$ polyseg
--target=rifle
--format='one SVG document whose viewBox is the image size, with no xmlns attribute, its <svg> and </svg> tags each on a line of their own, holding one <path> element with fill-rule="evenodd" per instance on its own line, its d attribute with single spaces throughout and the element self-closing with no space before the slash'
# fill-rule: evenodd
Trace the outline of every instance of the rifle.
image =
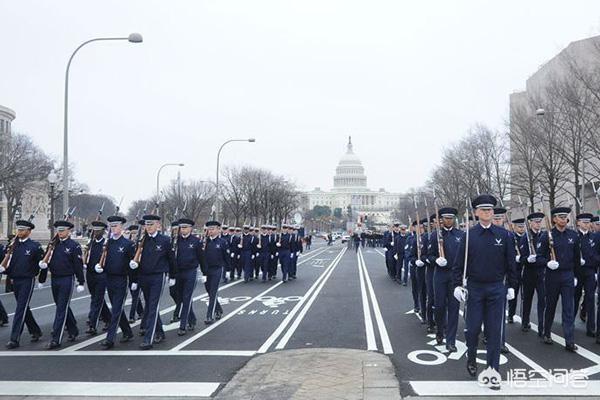
<svg viewBox="0 0 600 400">
<path fill-rule="evenodd" d="M 86 266 L 89 262 L 91 253 L 91 249 L 92 241 L 95 239 L 94 234 L 92 229 L 92 233 L 87 243 L 84 248 L 84 255 L 83 257 L 84 263 Z M 95 221 L 100 221 L 103 211 L 105 204 L 105 202 L 103 202 L 100 208 L 97 213 Z"/>
<path fill-rule="evenodd" d="M 429 212 L 427 203 L 426 196 L 424 196 L 424 202 L 426 214 L 427 221 L 427 225 L 428 241 L 431 237 L 431 224 Z"/>
<path fill-rule="evenodd" d="M 45 251 L 44 256 L 42 260 L 43 263 L 48 264 L 50 261 L 53 254 L 53 251 L 57 244 L 58 244 L 59 240 L 58 232 L 56 232 L 54 236 L 49 243 Z M 68 221 L 73 215 L 77 207 L 76 206 L 66 212 L 63 216 L 63 220 L 67 220 Z"/>
<path fill-rule="evenodd" d="M 420 259 L 421 257 L 420 232 L 420 220 L 417 203 L 416 196 L 413 195 L 413 199 L 414 205 L 416 212 L 416 234 L 417 254 L 417 259 Z"/>
<path fill-rule="evenodd" d="M 538 186 L 539 190 L 540 200 L 542 204 L 542 211 L 545 215 L 545 219 L 546 225 L 548 232 L 548 240 L 551 258 L 551 260 L 555 261 L 556 259 L 556 255 L 554 247 L 554 243 L 552 233 L 552 227 L 550 219 L 548 215 L 545 211 L 545 207 L 544 200 L 541 188 L 541 186 Z"/>
<path fill-rule="evenodd" d="M 1 263 L 0 262 L 0 267 L 5 270 L 9 268 L 8 267 L 18 239 L 18 235 L 15 235 L 12 240 L 8 245 L 6 251 L 6 253 Z M 28 222 L 32 222 L 34 220 L 35 216 L 39 210 L 40 206 L 39 204 L 38 206 L 32 213 L 28 218 Z"/>
<path fill-rule="evenodd" d="M 528 245 L 530 255 L 536 255 L 536 251 L 531 239 L 530 230 L 529 224 L 527 220 L 527 216 L 525 212 L 523 212 L 525 219 L 526 219 L 525 232 L 526 237 Z M 522 208 L 523 210 L 523 203 L 521 198 L 520 195 L 518 197 L 521 210 Z"/>
<path fill-rule="evenodd" d="M 469 235 L 470 228 L 469 223 L 469 215 L 470 199 L 467 198 L 466 202 L 465 215 L 466 224 L 465 243 L 464 263 L 463 266 L 463 278 L 462 282 L 465 292 L 466 290 L 467 281 L 466 279 L 466 275 L 468 260 Z"/>
<path fill-rule="evenodd" d="M 441 230 L 441 225 L 439 222 L 440 215 L 439 214 L 439 210 L 436 199 L 435 190 L 434 188 L 433 191 L 433 199 L 435 210 L 436 219 L 438 220 L 438 225 L 436 230 L 437 234 L 437 236 L 438 252 L 440 257 L 445 258 L 444 244 L 442 235 Z"/>
</svg>

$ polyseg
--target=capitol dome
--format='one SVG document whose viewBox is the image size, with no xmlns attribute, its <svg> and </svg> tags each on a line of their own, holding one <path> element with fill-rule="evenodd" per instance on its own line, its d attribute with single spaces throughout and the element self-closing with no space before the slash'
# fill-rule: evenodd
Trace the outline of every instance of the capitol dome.
<svg viewBox="0 0 600 400">
<path fill-rule="evenodd" d="M 367 178 L 364 172 L 364 168 L 358 156 L 354 154 L 351 139 L 349 136 L 346 153 L 341 158 L 336 169 L 336 173 L 334 177 L 334 191 L 340 191 L 367 190 Z"/>
</svg>

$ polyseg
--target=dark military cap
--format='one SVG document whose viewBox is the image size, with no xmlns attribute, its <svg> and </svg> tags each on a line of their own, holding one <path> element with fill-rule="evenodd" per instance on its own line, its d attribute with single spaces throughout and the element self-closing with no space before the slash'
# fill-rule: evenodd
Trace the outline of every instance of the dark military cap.
<svg viewBox="0 0 600 400">
<path fill-rule="evenodd" d="M 151 224 L 155 222 L 160 221 L 160 217 L 158 215 L 148 214 L 150 215 L 145 215 L 142 217 L 144 221 L 144 224 Z"/>
<path fill-rule="evenodd" d="M 25 220 L 17 220 L 15 223 L 17 229 L 19 230 L 30 229 L 30 230 L 35 229 L 35 225 L 29 221 Z"/>
<path fill-rule="evenodd" d="M 532 213 L 527 216 L 527 220 L 540 220 L 544 218 L 545 216 L 545 214 L 541 212 L 535 212 L 533 213 Z"/>
<path fill-rule="evenodd" d="M 139 226 L 135 224 L 133 224 L 129 226 L 128 225 L 127 230 L 132 231 L 136 230 L 135 231 L 139 230 Z"/>
<path fill-rule="evenodd" d="M 211 220 L 213 221 L 207 221 L 205 224 L 206 227 L 210 227 L 213 226 L 220 227 L 221 225 L 221 223 L 217 221 Z"/>
<path fill-rule="evenodd" d="M 551 210 L 551 215 L 553 216 L 557 215 L 562 216 L 567 215 L 571 212 L 571 208 L 569 207 L 564 207 L 560 206 L 562 207 L 556 207 Z"/>
<path fill-rule="evenodd" d="M 195 225 L 195 221 L 192 220 L 188 218 L 181 218 L 179 221 L 180 228 L 181 227 L 191 227 Z M 226 228 L 222 226 L 223 230 L 224 229 Z"/>
<path fill-rule="evenodd" d="M 516 219 L 514 219 L 513 218 L 512 223 L 518 225 L 523 225 L 525 222 L 525 218 L 520 218 Z"/>
<path fill-rule="evenodd" d="M 62 230 L 71 229 L 75 226 L 71 223 L 72 222 L 61 220 L 54 222 L 54 227 L 58 229 L 59 231 Z"/>
<path fill-rule="evenodd" d="M 482 194 L 474 198 L 471 203 L 473 208 L 480 209 L 492 209 L 496 206 L 497 202 L 496 198 L 494 196 L 487 194 Z"/>
<path fill-rule="evenodd" d="M 456 208 L 450 207 L 443 207 L 438 210 L 439 212 L 439 216 L 442 217 L 453 217 L 457 215 L 458 214 L 458 210 Z"/>
<path fill-rule="evenodd" d="M 577 215 L 576 218 L 578 221 L 587 222 L 591 222 L 592 218 L 593 218 L 593 214 L 589 213 L 581 213 Z"/>
<path fill-rule="evenodd" d="M 600 223 L 600 216 L 594 216 L 591 221 L 594 223 Z"/>
<path fill-rule="evenodd" d="M 112 216 L 108 216 L 107 220 L 111 226 L 115 225 L 116 224 L 123 224 L 127 222 L 126 218 L 125 218 L 121 216 L 116 215 Z"/>
<path fill-rule="evenodd" d="M 495 217 L 496 215 L 500 216 L 501 215 L 505 215 L 507 213 L 507 209 L 503 207 L 495 207 L 494 209 L 494 213 Z"/>
<path fill-rule="evenodd" d="M 107 224 L 101 221 L 93 221 L 91 222 L 92 230 L 99 231 L 107 228 Z"/>
<path fill-rule="evenodd" d="M 175 228 L 179 227 L 179 220 L 175 220 L 171 222 L 170 226 L 171 228 Z"/>
</svg>

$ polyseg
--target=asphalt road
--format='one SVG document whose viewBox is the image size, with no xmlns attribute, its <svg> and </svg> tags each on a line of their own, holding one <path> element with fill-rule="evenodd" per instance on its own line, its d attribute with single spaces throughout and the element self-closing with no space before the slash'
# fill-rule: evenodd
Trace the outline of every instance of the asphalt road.
<svg viewBox="0 0 600 400">
<path fill-rule="evenodd" d="M 387 278 L 382 248 L 364 248 L 357 252 L 339 244 L 329 247 L 320 242 L 300 257 L 297 280 L 284 283 L 277 281 L 244 283 L 238 280 L 221 286 L 219 296 L 225 312 L 223 319 L 208 327 L 200 323 L 195 330 L 182 337 L 175 335 L 179 324 L 168 324 L 174 307 L 166 290 L 160 303 L 168 339 L 150 351 L 139 351 L 140 336 L 126 344 L 117 344 L 113 350 L 103 351 L 98 344 L 105 335 L 91 337 L 83 333 L 90 301 L 88 293 L 74 294 L 71 306 L 76 317 L 81 334 L 75 343 L 65 342 L 60 350 L 45 350 L 55 310 L 49 288 L 35 289 L 31 304 L 34 314 L 44 333 L 40 343 L 29 343 L 26 331 L 19 349 L 0 352 L 2 371 L 0 394 L 43 395 L 87 392 L 107 395 L 113 390 L 123 395 L 142 396 L 146 389 L 154 394 L 192 391 L 197 395 L 212 395 L 252 357 L 258 354 L 286 349 L 333 347 L 379 351 L 389 356 L 394 364 L 403 395 L 477 395 L 482 390 L 466 373 L 462 317 L 459 322 L 458 353 L 448 354 L 444 347 L 436 348 L 434 336 L 426 334 L 425 327 L 413 312 L 410 286 L 405 287 Z M 550 346 L 540 342 L 534 330 L 528 333 L 521 332 L 519 323 L 507 324 L 507 342 L 511 353 L 501 357 L 501 369 L 505 380 L 509 371 L 533 375 L 522 386 L 502 394 L 559 394 L 563 395 L 600 394 L 600 346 L 585 335 L 585 327 L 581 321 L 576 321 L 576 341 L 580 348 L 576 355 L 565 351 L 559 312 L 553 328 L 555 344 Z M 577 375 L 586 377 L 584 388 L 567 383 L 560 385 L 547 372 L 561 374 L 560 369 L 575 370 Z M 205 313 L 207 298 L 202 284 L 196 287 L 194 308 L 200 322 Z M 13 294 L 1 294 L 0 299 L 9 313 L 15 311 Z M 8 342 L 9 327 L 0 328 L 0 343 Z M 110 391 L 96 386 L 98 382 L 112 382 Z M 485 349 L 481 346 L 481 363 L 485 360 Z M 534 304 L 531 320 L 537 321 Z M 142 390 L 136 383 L 144 383 Z"/>
</svg>

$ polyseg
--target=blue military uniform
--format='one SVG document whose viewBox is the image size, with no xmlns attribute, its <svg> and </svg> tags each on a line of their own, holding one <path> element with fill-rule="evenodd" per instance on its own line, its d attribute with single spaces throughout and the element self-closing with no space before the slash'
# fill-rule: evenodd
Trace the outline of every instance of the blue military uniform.
<svg viewBox="0 0 600 400">
<path fill-rule="evenodd" d="M 110 235 L 106 249 L 106 258 L 103 266 L 97 266 L 93 268 L 102 270 L 100 274 L 105 275 L 106 283 L 106 287 L 112 308 L 112 313 L 105 340 L 100 344 L 106 349 L 112 348 L 116 337 L 117 329 L 117 325 L 121 328 L 123 335 L 121 342 L 127 342 L 133 338 L 133 333 L 124 312 L 124 306 L 127 295 L 128 284 L 136 273 L 129 266 L 130 261 L 135 257 L 135 243 L 121 235 L 117 237 Z M 112 216 L 107 219 L 111 226 L 123 224 L 126 222 L 125 218 L 118 216 Z"/>
<path fill-rule="evenodd" d="M 451 352 L 457 351 L 455 344 L 459 313 L 459 302 L 454 298 L 453 294 L 454 286 L 452 272 L 452 264 L 448 260 L 452 261 L 456 259 L 461 243 L 464 239 L 464 232 L 454 228 L 441 227 L 441 240 L 443 244 L 444 257 L 440 257 L 437 229 L 432 232 L 429 244 L 428 259 L 430 265 L 434 265 L 435 270 L 433 279 L 434 289 L 436 332 L 436 339 L 438 344 L 442 344 L 443 338 L 446 337 L 446 348 Z M 439 217 L 449 217 L 454 218 L 458 212 L 455 208 L 447 207 L 439 209 Z"/>
<path fill-rule="evenodd" d="M 240 243 L 240 235 L 241 229 L 237 228 L 235 234 L 230 234 L 228 246 L 229 252 L 229 259 L 231 271 L 230 278 L 233 281 L 237 276 L 238 280 L 242 275 L 242 264 L 240 258 L 240 250 L 238 246 Z"/>
<path fill-rule="evenodd" d="M 111 313 L 105 301 L 105 296 L 107 284 L 106 279 L 106 275 L 96 271 L 95 267 L 100 260 L 106 239 L 102 235 L 107 226 L 103 221 L 92 221 L 93 236 L 88 245 L 88 260 L 84 260 L 84 267 L 86 270 L 86 281 L 90 295 L 90 310 L 88 314 L 89 329 L 85 332 L 93 335 L 97 333 L 97 327 L 100 317 L 107 325 L 111 320 Z"/>
<path fill-rule="evenodd" d="M 277 240 L 276 227 L 270 225 L 269 244 L 269 255 L 270 253 L 269 270 L 268 279 L 270 280 L 275 279 L 277 274 L 278 258 L 279 254 L 277 244 Z"/>
<path fill-rule="evenodd" d="M 414 273 L 416 282 L 419 314 L 423 324 L 427 324 L 428 320 L 427 305 L 426 266 L 425 268 L 425 263 L 427 256 L 427 251 L 428 244 L 427 240 L 428 234 L 426 232 L 419 234 L 418 239 L 415 235 L 414 243 L 411 249 L 410 262 L 414 267 Z M 428 219 L 423 219 L 417 223 L 420 226 L 425 223 Z"/>
<path fill-rule="evenodd" d="M 175 256 L 177 269 L 177 282 L 182 302 L 180 321 L 180 325 L 178 333 L 180 336 L 185 334 L 187 327 L 194 329 L 196 322 L 196 317 L 193 311 L 193 293 L 196 287 L 198 267 L 204 262 L 203 251 L 203 242 L 197 237 L 191 234 L 186 237 L 180 235 L 178 239 L 176 252 Z M 195 221 L 183 218 L 179 220 L 180 226 L 193 226 Z M 219 279 L 224 275 L 222 270 Z M 226 238 L 221 240 L 226 243 Z M 228 261 L 226 256 L 225 261 Z"/>
<path fill-rule="evenodd" d="M 153 343 L 159 343 L 165 339 L 162 323 L 159 312 L 159 303 L 164 287 L 165 280 L 168 274 L 170 280 L 175 279 L 175 263 L 172 257 L 170 238 L 157 232 L 150 236 L 146 231 L 139 267 L 138 275 L 135 279 L 139 279 L 139 285 L 144 295 L 146 302 L 146 307 L 141 326 L 144 337 L 143 343 L 139 347 L 145 350 L 152 348 Z M 153 223 L 160 220 L 160 217 L 153 215 L 147 215 L 143 217 L 146 224 Z M 131 267 L 137 268 L 136 264 L 132 264 Z"/>
<path fill-rule="evenodd" d="M 471 376 L 475 376 L 477 371 L 476 357 L 479 333 L 483 322 L 487 337 L 486 350 L 486 360 L 487 366 L 499 371 L 500 349 L 502 345 L 502 333 L 504 317 L 504 312 L 507 295 L 506 278 L 511 289 L 517 285 L 515 262 L 516 254 L 514 244 L 506 229 L 491 224 L 485 228 L 479 223 L 468 230 L 468 250 L 466 268 L 466 283 L 468 294 L 466 301 L 466 317 L 467 369 Z M 456 297 L 459 286 L 463 285 L 463 272 L 467 237 L 466 236 L 457 252 L 452 269 Z M 496 204 L 496 200 L 493 196 L 485 194 L 477 197 L 472 201 L 473 208 L 491 210 Z"/>
<path fill-rule="evenodd" d="M 392 280 L 396 275 L 396 267 L 397 259 L 394 257 L 397 244 L 395 240 L 396 236 L 394 230 L 389 230 L 384 233 L 384 237 L 385 259 L 388 275 Z M 394 224 L 394 228 L 400 225 L 398 224 Z"/>
<path fill-rule="evenodd" d="M 522 260 L 520 244 L 522 239 L 524 235 L 521 235 L 516 232 L 511 232 L 511 235 L 515 244 L 516 252 L 517 256 L 516 260 L 517 286 L 515 289 L 515 299 L 510 300 L 508 303 L 508 322 L 513 324 L 514 320 L 514 315 L 516 314 L 517 304 L 517 300 L 522 284 L 523 264 Z M 515 225 L 524 225 L 526 219 L 522 218 L 511 221 Z"/>
<path fill-rule="evenodd" d="M 294 232 L 291 234 L 290 245 L 291 249 L 290 267 L 289 274 L 291 279 L 297 279 L 297 263 L 299 254 L 303 252 L 302 240 L 298 233 L 296 228 L 294 228 Z"/>
<path fill-rule="evenodd" d="M 248 234 L 249 226 L 244 226 L 244 232 L 241 237 L 238 246 L 240 253 L 240 259 L 243 270 L 244 281 L 248 282 L 253 279 L 253 273 L 254 269 L 253 262 L 255 257 L 257 240 L 255 236 L 249 233 Z"/>
<path fill-rule="evenodd" d="M 8 348 L 15 348 L 19 346 L 20 339 L 25 323 L 32 337 L 32 341 L 37 341 L 42 334 L 40 327 L 35 320 L 31 311 L 29 305 L 35 285 L 35 280 L 39 273 L 39 262 L 43 258 L 44 252 L 40 244 L 28 238 L 24 239 L 15 239 L 14 247 L 8 263 L 6 273 L 8 277 L 13 283 L 13 291 L 16 301 L 16 305 L 11 332 L 10 339 L 6 346 Z M 34 229 L 35 227 L 30 221 L 16 221 L 17 229 Z M 0 259 L 4 258 L 3 250 L 0 250 Z"/>
<path fill-rule="evenodd" d="M 291 234 L 287 233 L 283 233 L 283 231 L 279 234 L 279 238 L 276 244 L 279 255 L 279 260 L 281 265 L 282 273 L 282 281 L 287 282 L 289 273 L 291 252 Z M 286 225 L 282 225 L 282 229 L 287 229 L 289 227 Z"/>
<path fill-rule="evenodd" d="M 131 305 L 129 313 L 129 322 L 131 323 L 135 322 L 136 318 L 136 313 L 141 318 L 144 313 L 144 307 L 140 295 L 141 290 L 138 286 L 134 291 L 131 287 L 133 282 L 130 282 L 129 290 L 131 297 Z M 137 225 L 131 225 L 127 228 L 130 232 L 130 239 L 131 241 L 133 231 L 140 232 L 140 227 Z M 144 223 L 143 221 L 138 221 L 140 225 Z"/>
<path fill-rule="evenodd" d="M 261 233 L 259 237 L 259 242 L 257 245 L 257 255 L 262 275 L 262 281 L 265 282 L 269 279 L 269 275 L 271 258 L 271 247 L 272 236 L 268 233 Z M 264 231 L 268 229 L 268 226 L 264 225 L 260 228 Z"/>
<path fill-rule="evenodd" d="M 40 266 L 43 270 L 40 276 L 40 280 L 45 281 L 48 270 L 52 275 L 51 280 L 51 288 L 54 301 L 56 305 L 56 311 L 53 325 L 52 338 L 48 348 L 52 349 L 61 346 L 65 325 L 69 334 L 69 340 L 74 341 L 79 333 L 76 321 L 70 306 L 75 277 L 82 292 L 85 281 L 83 270 L 82 253 L 81 246 L 68 236 L 66 239 L 62 240 L 57 239 L 53 248 L 51 257 L 47 266 L 40 262 Z M 67 221 L 57 221 L 54 225 L 58 230 L 72 229 L 74 225 Z"/>
<path fill-rule="evenodd" d="M 405 253 L 405 262 L 409 269 L 410 273 L 411 287 L 411 291 L 413 299 L 414 306 L 414 310 L 416 313 L 420 312 L 419 298 L 419 294 L 417 280 L 416 267 L 413 260 L 411 260 L 413 252 L 416 254 L 415 248 L 416 244 L 416 233 L 412 233 L 408 235 L 404 249 Z M 416 222 L 411 225 L 416 226 Z"/>
<path fill-rule="evenodd" d="M 202 271 L 206 277 L 205 285 L 209 298 L 205 323 L 210 325 L 215 319 L 220 319 L 223 313 L 222 308 L 218 301 L 219 278 L 222 274 L 222 270 L 227 263 L 227 243 L 222 238 L 218 236 L 214 238 L 207 236 L 205 240 L 204 253 L 204 261 L 201 265 Z M 207 227 L 214 226 L 218 227 L 221 224 L 217 221 L 208 221 L 206 224 Z"/>
</svg>

